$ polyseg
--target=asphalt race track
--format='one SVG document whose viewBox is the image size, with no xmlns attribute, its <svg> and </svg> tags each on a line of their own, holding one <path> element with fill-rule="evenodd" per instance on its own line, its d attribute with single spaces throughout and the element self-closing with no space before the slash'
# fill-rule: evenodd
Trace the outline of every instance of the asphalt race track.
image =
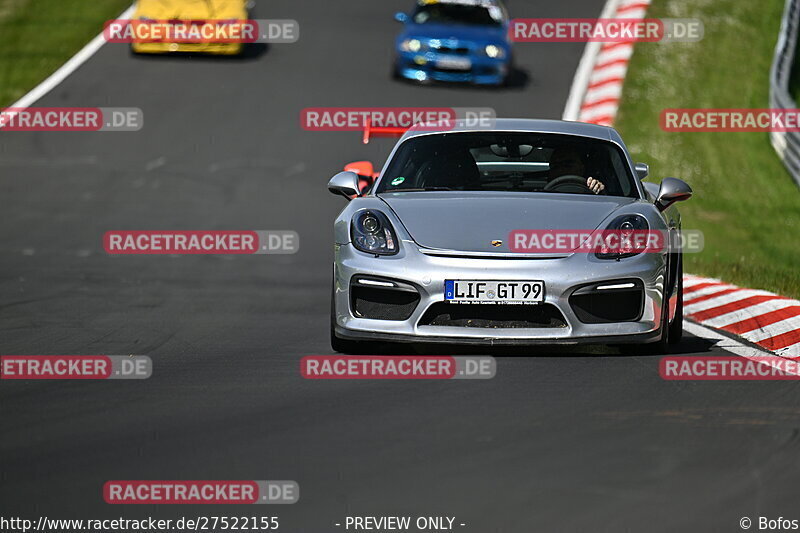
<svg viewBox="0 0 800 533">
<path fill-rule="evenodd" d="M 390 80 L 391 42 L 399 27 L 391 15 L 410 6 L 409 0 L 357 1 L 273 0 L 259 2 L 253 18 L 292 18 L 301 22 L 300 42 L 257 49 L 242 59 L 191 57 L 131 57 L 126 45 L 107 45 L 37 106 L 140 107 L 146 124 L 139 133 L 1 133 L 0 146 L 0 354 L 146 354 L 154 359 L 154 376 L 146 381 L 4 381 L 0 386 L 0 507 L 5 515 L 68 518 L 277 514 L 286 532 L 329 532 L 348 515 L 454 515 L 469 532 L 738 530 L 740 516 L 779 515 L 796 507 L 800 466 L 800 389 L 792 382 L 667 382 L 658 376 L 658 356 L 620 356 L 615 350 L 596 347 L 495 351 L 499 372 L 490 381 L 306 381 L 298 374 L 301 356 L 332 353 L 328 344 L 332 221 L 345 202 L 327 193 L 326 181 L 347 162 L 367 158 L 382 164 L 394 140 L 379 139 L 364 147 L 357 133 L 313 133 L 300 129 L 300 109 L 324 106 L 394 106 L 493 107 L 499 116 L 560 118 L 583 44 L 517 45 L 515 85 L 501 90 L 413 85 Z M 264 507 L 110 506 L 102 501 L 102 486 L 109 479 L 289 479 L 299 481 L 302 498 L 297 505 Z M 115 229 L 265 229 L 298 231 L 301 252 L 288 256 L 108 256 L 102 249 L 102 234 Z M 509 5 L 514 17 L 597 17 L 603 1 L 515 2 Z M 688 336 L 678 353 L 700 355 L 721 352 L 707 340 Z"/>
</svg>

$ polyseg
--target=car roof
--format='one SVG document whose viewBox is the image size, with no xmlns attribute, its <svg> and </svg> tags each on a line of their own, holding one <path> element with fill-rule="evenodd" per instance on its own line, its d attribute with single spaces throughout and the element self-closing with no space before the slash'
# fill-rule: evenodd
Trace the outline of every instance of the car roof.
<svg viewBox="0 0 800 533">
<path fill-rule="evenodd" d="M 624 146 L 621 138 L 616 130 L 610 127 L 582 122 L 539 119 L 525 119 L 500 118 L 491 120 L 491 127 L 470 125 L 463 120 L 456 120 L 452 127 L 448 126 L 438 129 L 434 126 L 427 125 L 419 127 L 413 127 L 406 132 L 400 140 L 401 142 L 412 137 L 441 133 L 470 132 L 482 131 L 487 132 L 501 131 L 507 132 L 548 133 L 580 136 L 612 141 Z"/>
</svg>

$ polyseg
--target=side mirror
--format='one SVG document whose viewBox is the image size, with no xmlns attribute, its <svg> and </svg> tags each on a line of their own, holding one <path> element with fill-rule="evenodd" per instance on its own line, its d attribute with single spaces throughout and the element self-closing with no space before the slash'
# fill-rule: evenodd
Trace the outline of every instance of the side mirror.
<svg viewBox="0 0 800 533">
<path fill-rule="evenodd" d="M 644 180 L 649 174 L 649 165 L 645 163 L 635 163 L 635 170 L 637 175 L 640 180 Z"/>
<path fill-rule="evenodd" d="M 668 177 L 662 180 L 655 204 L 660 211 L 664 211 L 669 207 L 676 202 L 688 200 L 692 195 L 692 189 L 685 181 L 676 178 Z"/>
<path fill-rule="evenodd" d="M 395 12 L 394 18 L 395 20 L 401 23 L 405 23 L 407 22 L 409 17 L 406 13 L 401 12 L 397 12 L 396 14 Z"/>
<path fill-rule="evenodd" d="M 359 187 L 359 179 L 356 173 L 349 171 L 343 171 L 332 177 L 328 184 L 328 189 L 331 193 L 344 196 L 349 200 L 360 194 Z"/>
</svg>

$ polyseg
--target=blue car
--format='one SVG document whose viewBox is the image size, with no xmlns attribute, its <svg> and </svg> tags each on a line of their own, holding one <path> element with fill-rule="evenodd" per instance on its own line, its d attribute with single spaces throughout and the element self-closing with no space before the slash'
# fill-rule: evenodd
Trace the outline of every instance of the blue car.
<svg viewBox="0 0 800 533">
<path fill-rule="evenodd" d="M 502 85 L 508 78 L 512 62 L 511 46 L 509 36 L 509 19 L 505 7 L 497 0 L 419 0 L 412 14 L 397 13 L 394 18 L 405 25 L 403 30 L 396 40 L 396 58 L 394 68 L 394 77 L 423 82 L 430 81 L 461 82 L 490 85 Z"/>
</svg>

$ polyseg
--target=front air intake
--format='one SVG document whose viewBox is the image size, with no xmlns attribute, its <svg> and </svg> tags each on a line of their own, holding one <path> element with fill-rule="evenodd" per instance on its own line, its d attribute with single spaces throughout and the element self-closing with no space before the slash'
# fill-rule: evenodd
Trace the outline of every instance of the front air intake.
<svg viewBox="0 0 800 533">
<path fill-rule="evenodd" d="M 573 292 L 569 299 L 570 306 L 578 319 L 583 323 L 590 324 L 595 324 L 638 321 L 642 317 L 644 300 L 644 289 L 642 281 L 637 279 L 624 279 L 582 286 Z"/>
<path fill-rule="evenodd" d="M 377 278 L 358 277 L 352 281 L 350 289 L 352 313 L 355 317 L 378 320 L 401 321 L 406 320 L 412 315 L 420 300 L 419 292 L 412 285 L 399 281 Z"/>
<path fill-rule="evenodd" d="M 504 328 L 523 329 L 546 328 L 561 328 L 566 327 L 566 322 L 560 311 L 554 306 L 550 304 L 526 305 L 478 304 L 459 304 L 440 302 L 430 306 L 421 319 L 419 325 L 477 328 Z"/>
</svg>

